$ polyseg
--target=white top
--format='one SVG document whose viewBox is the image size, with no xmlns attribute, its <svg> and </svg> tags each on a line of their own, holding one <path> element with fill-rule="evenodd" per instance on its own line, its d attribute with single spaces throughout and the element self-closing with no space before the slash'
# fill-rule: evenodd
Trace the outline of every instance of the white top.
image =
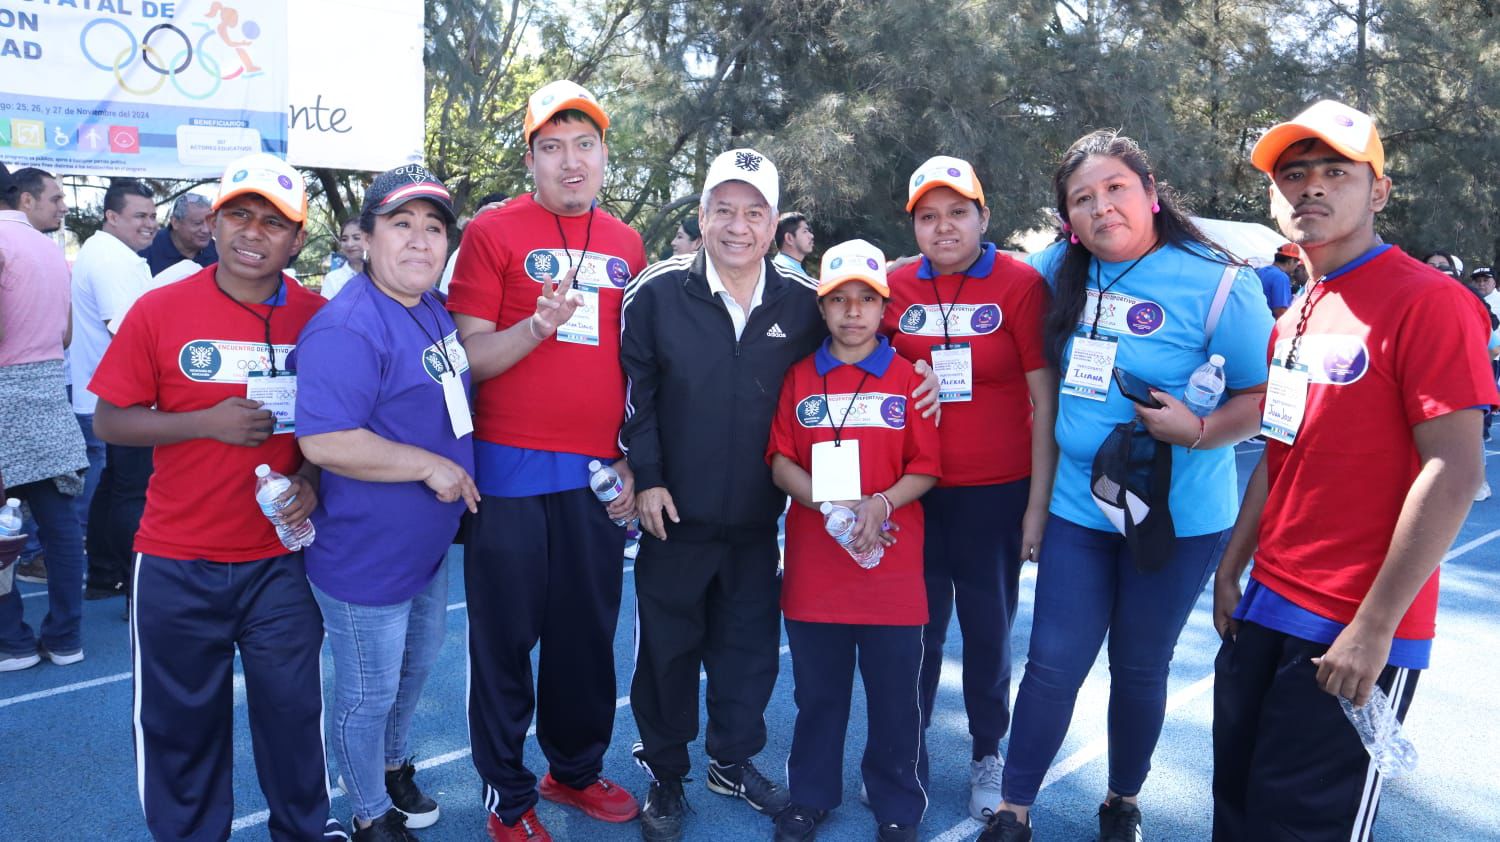
<svg viewBox="0 0 1500 842">
<path fill-rule="evenodd" d="M 324 298 L 331 300 L 346 283 L 358 274 L 349 264 L 346 263 L 324 275 L 321 292 Z"/>
<path fill-rule="evenodd" d="M 796 273 L 804 277 L 810 277 L 801 263 L 795 260 L 785 253 L 779 252 L 771 258 L 778 265 Z"/>
<path fill-rule="evenodd" d="M 1492 311 L 1500 315 L 1500 287 L 1483 298 L 1489 305 Z"/>
<path fill-rule="evenodd" d="M 445 268 L 438 285 L 438 289 L 445 297 L 448 293 L 460 248 L 455 248 L 446 263 Z"/>
<path fill-rule="evenodd" d="M 750 313 L 762 303 L 765 286 L 765 265 L 763 260 L 759 264 L 759 273 L 748 311 L 742 308 L 731 293 L 727 289 L 719 275 L 711 257 L 705 254 L 706 276 L 711 293 L 717 295 L 724 303 L 732 320 L 737 341 L 741 337 Z"/>
<path fill-rule="evenodd" d="M 137 298 L 150 288 L 151 276 L 147 260 L 139 256 L 117 237 L 100 230 L 86 241 L 76 257 L 72 271 L 72 339 L 68 355 L 69 370 L 74 387 L 72 399 L 75 414 L 93 415 L 98 397 L 86 388 L 126 313 Z M 110 322 L 113 331 L 105 327 Z"/>
</svg>

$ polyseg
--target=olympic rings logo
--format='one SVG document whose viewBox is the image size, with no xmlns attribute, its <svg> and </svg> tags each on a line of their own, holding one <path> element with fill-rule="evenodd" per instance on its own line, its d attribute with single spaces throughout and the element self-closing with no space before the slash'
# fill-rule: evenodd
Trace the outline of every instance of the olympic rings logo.
<svg viewBox="0 0 1500 842">
<path fill-rule="evenodd" d="M 223 83 L 244 74 L 245 66 L 238 67 L 230 74 L 223 74 L 221 64 L 204 46 L 216 33 L 214 29 L 203 23 L 194 24 L 202 30 L 196 42 L 182 29 L 173 24 L 163 23 L 153 26 L 138 41 L 133 31 L 123 23 L 111 18 L 98 18 L 85 25 L 80 34 L 80 46 L 84 59 L 98 69 L 113 73 L 120 89 L 138 96 L 151 96 L 160 90 L 169 80 L 179 93 L 192 100 L 205 100 L 217 93 Z M 124 35 L 128 43 L 108 62 L 102 60 L 90 46 L 90 35 L 98 26 L 117 27 Z M 156 83 L 143 87 L 133 87 L 127 82 L 123 71 L 134 63 L 137 54 L 145 66 L 157 75 Z M 184 86 L 182 79 L 193 64 L 195 56 L 209 79 L 207 90 L 193 91 Z M 165 40 L 180 41 L 170 59 L 164 59 L 164 52 L 156 46 Z M 107 59 L 107 47 L 99 46 Z"/>
</svg>

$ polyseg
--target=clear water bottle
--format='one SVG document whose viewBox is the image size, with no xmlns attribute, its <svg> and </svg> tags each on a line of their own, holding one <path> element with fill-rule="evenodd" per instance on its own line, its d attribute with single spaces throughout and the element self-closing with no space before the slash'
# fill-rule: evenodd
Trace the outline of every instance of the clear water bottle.
<svg viewBox="0 0 1500 842">
<path fill-rule="evenodd" d="M 1208 361 L 1196 369 L 1190 377 L 1184 395 L 1184 403 L 1199 417 L 1205 417 L 1216 408 L 1225 388 L 1225 378 L 1223 368 L 1225 361 L 1223 355 L 1213 354 Z"/>
<path fill-rule="evenodd" d="M 608 504 L 620 496 L 624 491 L 623 483 L 617 472 L 609 465 L 605 465 L 599 460 L 591 460 L 588 465 L 590 473 L 589 482 L 590 488 L 601 503 Z M 627 519 L 613 519 L 616 526 L 626 526 Z"/>
<path fill-rule="evenodd" d="M 857 519 L 856 514 L 849 508 L 824 501 L 820 508 L 825 520 L 825 528 L 830 536 L 851 555 L 854 560 L 863 568 L 869 569 L 878 565 L 883 555 L 883 546 L 877 545 L 874 550 L 861 554 L 852 547 L 854 538 L 853 534 Z"/>
<path fill-rule="evenodd" d="M 1414 770 L 1418 757 L 1415 747 L 1404 735 L 1394 707 L 1383 690 L 1376 685 L 1366 705 L 1356 708 L 1350 700 L 1340 697 L 1339 701 L 1346 716 L 1355 728 L 1365 748 L 1381 773 L 1388 777 L 1396 777 Z"/>
<path fill-rule="evenodd" d="M 281 518 L 281 511 L 292 501 L 278 502 L 278 498 L 290 487 L 290 479 L 262 464 L 255 468 L 256 482 L 256 500 L 261 510 L 275 528 L 279 539 L 288 550 L 295 551 L 304 549 L 315 541 L 315 530 L 310 519 L 295 527 L 290 526 Z"/>
<path fill-rule="evenodd" d="M 0 538 L 16 537 L 21 534 L 23 526 L 23 520 L 20 508 L 22 503 L 16 498 L 10 498 L 5 501 L 5 506 L 0 509 Z"/>
</svg>

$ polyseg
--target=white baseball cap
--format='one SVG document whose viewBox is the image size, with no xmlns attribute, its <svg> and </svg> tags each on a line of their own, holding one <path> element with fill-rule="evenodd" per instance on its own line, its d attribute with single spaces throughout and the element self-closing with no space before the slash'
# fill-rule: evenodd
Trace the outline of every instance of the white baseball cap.
<svg viewBox="0 0 1500 842">
<path fill-rule="evenodd" d="M 705 197 L 717 186 L 728 181 L 742 181 L 757 189 L 774 213 L 777 208 L 779 199 L 779 177 L 777 169 L 770 159 L 753 149 L 744 148 L 729 150 L 718 155 L 709 166 L 702 193 Z"/>
<path fill-rule="evenodd" d="M 840 286 L 851 281 L 859 281 L 867 283 L 886 299 L 890 296 L 886 270 L 886 258 L 879 248 L 861 238 L 840 243 L 828 249 L 822 256 L 820 278 L 817 294 L 820 298 L 832 292 Z"/>
<path fill-rule="evenodd" d="M 219 195 L 211 207 L 216 211 L 230 199 L 240 195 L 253 193 L 268 200 L 293 222 L 300 223 L 306 219 L 307 199 L 305 184 L 300 173 L 285 161 L 270 154 L 261 152 L 248 155 L 231 162 L 226 168 L 221 178 Z"/>
<path fill-rule="evenodd" d="M 909 214 L 923 194 L 937 187 L 949 187 L 965 197 L 979 202 L 981 207 L 985 206 L 983 189 L 971 165 L 962 159 L 948 156 L 934 156 L 925 161 L 909 178 L 909 198 L 905 208 Z"/>
</svg>

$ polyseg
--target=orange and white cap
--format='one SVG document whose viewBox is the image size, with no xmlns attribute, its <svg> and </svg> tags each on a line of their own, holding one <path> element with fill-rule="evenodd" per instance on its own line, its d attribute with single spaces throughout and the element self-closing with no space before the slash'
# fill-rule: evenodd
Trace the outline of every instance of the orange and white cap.
<svg viewBox="0 0 1500 842">
<path fill-rule="evenodd" d="M 909 180 L 909 196 L 905 211 L 910 213 L 921 196 L 935 187 L 949 187 L 965 197 L 978 201 L 981 206 L 985 205 L 983 189 L 972 167 L 967 161 L 949 156 L 935 156 L 930 158 L 914 171 Z"/>
<path fill-rule="evenodd" d="M 886 269 L 886 258 L 878 247 L 862 239 L 855 239 L 840 243 L 828 249 L 822 256 L 820 278 L 817 294 L 820 298 L 829 294 L 843 284 L 853 281 L 861 281 L 867 283 L 884 298 L 890 298 Z"/>
<path fill-rule="evenodd" d="M 523 128 L 523 139 L 529 147 L 533 134 L 550 119 L 561 111 L 572 109 L 580 111 L 589 116 L 598 126 L 602 135 L 609 125 L 609 118 L 596 98 L 582 86 L 567 80 L 558 80 L 544 86 L 529 97 Z"/>
<path fill-rule="evenodd" d="M 283 160 L 267 152 L 249 154 L 229 163 L 221 178 L 219 195 L 211 207 L 216 211 L 229 200 L 242 194 L 257 194 L 268 200 L 293 222 L 301 223 L 305 220 L 307 211 L 307 196 L 304 180 L 299 172 Z"/>
<path fill-rule="evenodd" d="M 1251 153 L 1252 165 L 1268 175 L 1273 175 L 1275 164 L 1288 147 L 1303 140 L 1314 138 L 1322 140 L 1340 154 L 1352 161 L 1369 163 L 1377 178 L 1383 177 L 1385 156 L 1373 117 L 1335 100 L 1322 100 L 1309 107 L 1291 120 L 1272 127 L 1256 144 Z"/>
</svg>

